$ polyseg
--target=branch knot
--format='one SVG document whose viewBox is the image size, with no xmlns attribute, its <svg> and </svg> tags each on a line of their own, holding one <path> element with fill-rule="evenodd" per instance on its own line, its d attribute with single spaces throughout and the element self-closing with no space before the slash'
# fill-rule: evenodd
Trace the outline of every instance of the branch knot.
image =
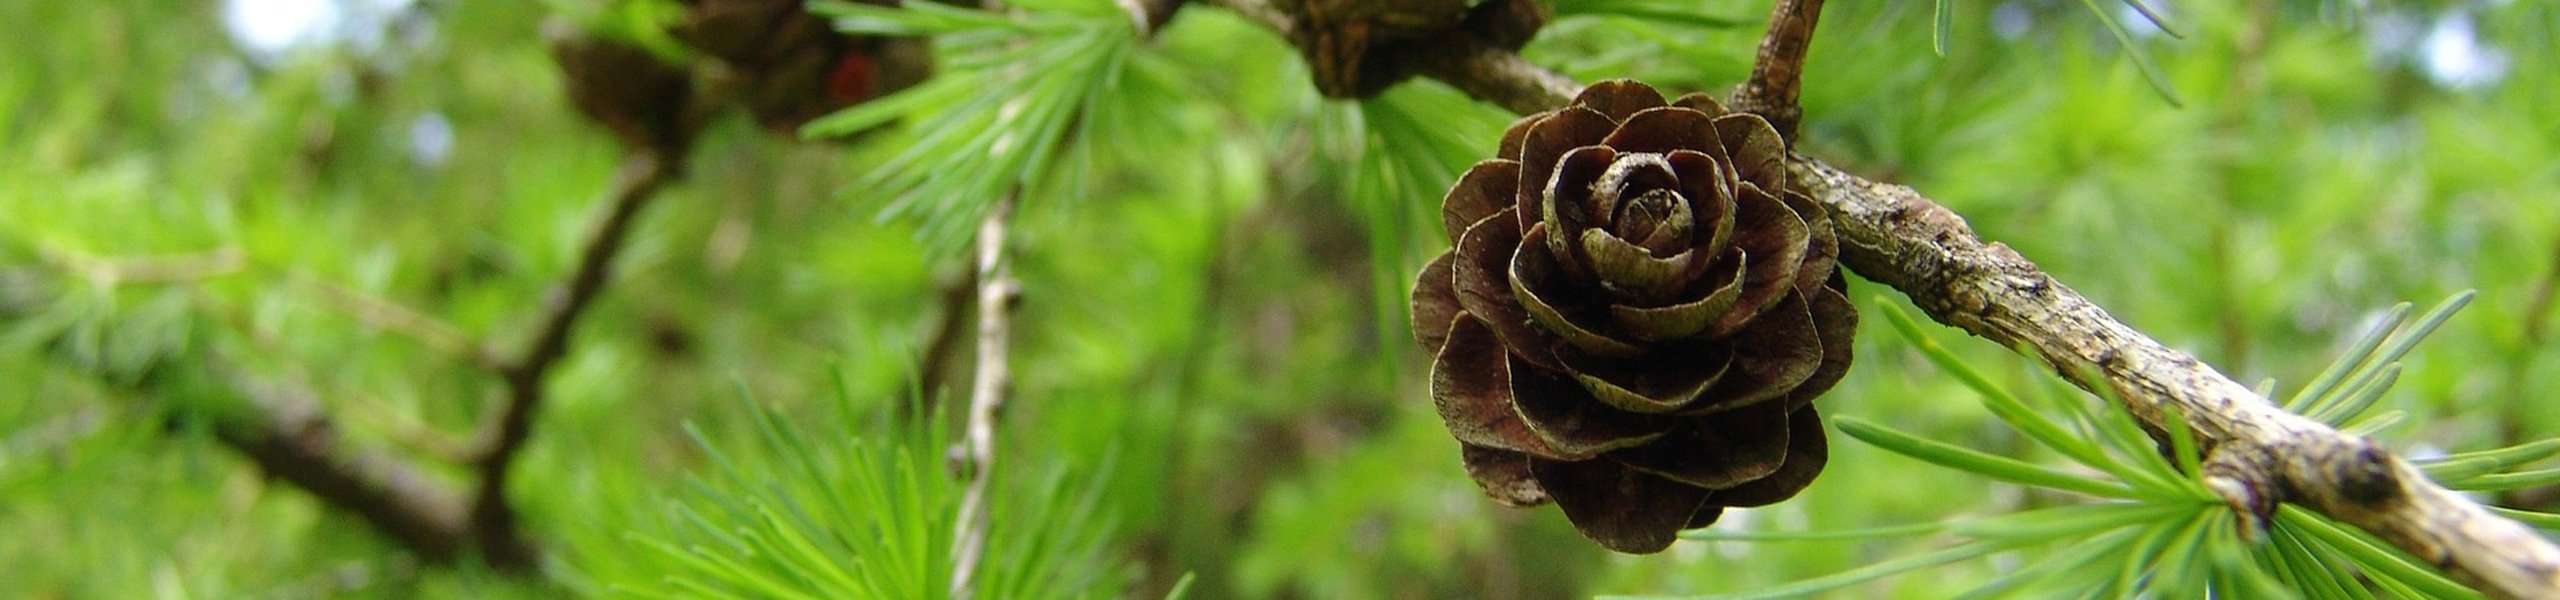
<svg viewBox="0 0 2560 600">
<path fill-rule="evenodd" d="M 2358 449 L 2330 465 L 2329 477 L 2335 480 L 2337 493 L 2339 497 L 2360 508 L 2370 510 L 2385 507 L 2405 496 L 2405 492 L 2388 453 L 2369 440 L 2359 438 Z"/>
</svg>

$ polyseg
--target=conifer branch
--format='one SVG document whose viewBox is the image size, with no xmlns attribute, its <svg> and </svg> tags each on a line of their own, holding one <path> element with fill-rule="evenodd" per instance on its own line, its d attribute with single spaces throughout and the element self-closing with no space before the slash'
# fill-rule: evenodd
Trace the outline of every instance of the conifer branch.
<svg viewBox="0 0 2560 600">
<path fill-rule="evenodd" d="M 291 282 L 327 298 L 331 302 L 326 305 L 370 327 L 401 334 L 434 351 L 494 373 L 502 373 L 508 364 L 478 341 L 458 328 L 412 308 L 301 272 L 291 272 L 286 275 Z"/>
<path fill-rule="evenodd" d="M 2530 294 L 2529 300 L 2523 313 L 2523 324 L 2520 328 L 2526 341 L 2533 347 L 2539 347 L 2541 343 L 2548 340 L 2548 327 L 2556 294 L 2560 289 L 2560 240 L 2556 240 L 2548 256 L 2550 266 L 2542 277 L 2538 278 Z"/>
<path fill-rule="evenodd" d="M 956 391 L 951 372 L 967 351 L 963 346 L 971 337 L 978 276 L 973 256 L 962 272 L 948 277 L 937 294 L 937 302 L 942 311 L 918 359 L 917 372 L 913 388 L 919 397 L 915 403 L 900 403 L 899 409 L 905 419 L 923 419 L 937 413 L 936 407 L 948 391 Z"/>
<path fill-rule="evenodd" d="M 2495 598 L 2560 598 L 2560 549 L 2521 523 L 2503 518 L 2440 485 L 2373 443 L 2288 412 L 2209 366 L 2125 325 L 2003 244 L 1984 242 L 1954 213 L 1906 187 L 1869 181 L 1812 158 L 1795 154 L 1789 169 L 1833 215 L 1843 263 L 1860 275 L 1901 291 L 1934 319 L 1991 340 L 2034 352 L 2078 385 L 2109 393 L 2147 423 L 2159 427 L 2173 407 L 2214 453 L 2208 481 L 2236 507 L 2262 516 L 2284 502 L 2294 504 L 2366 531 Z M 1469 72 L 1424 71 L 1473 97 L 1525 114 L 1566 104 L 1578 86 L 1561 76 L 1518 60 L 1466 55 L 1468 40 L 1450 44 Z M 1261 0 L 1216 0 L 1220 4 L 1284 33 L 1293 25 Z M 1801 44 L 1764 43 L 1764 58 L 1800 60 Z M 1773 27 L 1772 36 L 1810 35 L 1812 13 L 1806 10 L 1802 27 Z M 1780 82 L 1792 65 L 1762 65 L 1754 70 Z M 1772 24 L 1788 24 L 1793 0 L 1782 0 Z M 2075 376 L 2083 365 L 2095 365 L 2100 381 Z"/>
<path fill-rule="evenodd" d="M 257 464 L 262 472 L 297 486 L 327 504 L 352 513 L 431 564 L 450 564 L 473 542 L 474 532 L 467 526 L 465 500 L 460 492 L 434 480 L 414 465 L 380 452 L 361 449 L 342 438 L 309 390 L 272 381 L 258 381 L 232 369 L 218 367 L 219 359 L 204 359 L 202 367 L 253 410 L 219 419 L 214 428 L 217 438 Z M 518 552 L 489 555 L 489 567 L 502 571 L 529 571 L 533 563 L 500 560 L 500 556 L 532 556 L 529 546 Z M 526 544 L 522 536 L 511 536 L 501 543 Z"/>
<path fill-rule="evenodd" d="M 521 536 L 516 514 L 507 497 L 508 479 L 514 460 L 529 438 L 533 421 L 545 398 L 544 380 L 550 369 L 567 355 L 569 334 L 604 287 L 616 257 L 621 253 L 637 213 L 677 176 L 681 157 L 662 157 L 643 150 L 632 154 L 621 168 L 605 214 L 593 230 L 569 279 L 549 295 L 546 315 L 524 355 L 499 370 L 507 391 L 505 402 L 481 437 L 483 446 L 474 466 L 481 479 L 470 513 L 471 526 L 483 543 L 480 549 L 491 561 L 534 563 L 537 557 L 508 554 L 531 551 L 530 543 L 505 543 Z"/>
<path fill-rule="evenodd" d="M 350 513 L 430 564 L 452 564 L 473 547 L 485 549 L 481 560 L 494 571 L 522 574 L 536 567 L 529 541 L 511 531 L 504 536 L 484 539 L 468 523 L 465 496 L 413 462 L 343 437 L 317 395 L 303 384 L 254 375 L 217 351 L 209 349 L 183 356 L 165 356 L 139 371 L 147 376 L 114 379 L 131 392 L 213 409 L 193 411 L 203 417 L 215 439 L 251 461 L 265 474 L 297 487 L 331 508 Z M 216 261 L 233 266 L 207 270 L 193 258 L 50 262 L 65 274 L 82 277 L 98 285 L 194 284 L 204 276 L 164 276 L 182 272 L 209 275 L 238 273 L 246 263 L 235 257 Z M 0 306 L 0 321 L 22 317 Z M 236 250 L 224 250 L 215 256 L 236 255 Z"/>
<path fill-rule="evenodd" d="M 1803 65 L 1823 4 L 1823 0 L 1777 0 L 1773 6 L 1769 29 L 1762 42 L 1750 78 L 1734 94 L 1735 109 L 1763 116 L 1790 145 L 1795 140 L 1802 112 L 1798 102 Z"/>
<path fill-rule="evenodd" d="M 1900 290 L 1934 319 L 1996 342 L 2031 350 L 2079 385 L 2115 396 L 2145 422 L 2162 426 L 2166 408 L 2175 408 L 2209 448 L 2208 482 L 2237 508 L 2264 518 L 2280 503 L 2292 503 L 2361 529 L 2497 598 L 2560 598 L 2560 549 L 2530 530 L 2438 485 L 2376 444 L 2288 412 L 2198 360 L 2126 326 L 2006 246 L 1978 239 L 1961 217 L 1902 186 L 1867 181 L 1811 158 L 1796 156 L 1790 172 L 1833 212 L 1843 263 L 1864 277 Z M 2094 367 L 2100 381 L 2073 376 L 2082 364 Z"/>
<path fill-rule="evenodd" d="M 512 362 L 483 357 L 475 361 L 496 371 L 507 386 L 506 402 L 484 433 L 472 465 L 480 478 L 479 487 L 469 497 L 438 484 L 413 465 L 382 453 L 352 450 L 307 390 L 253 381 L 243 373 L 208 366 L 254 410 L 219 423 L 219 438 L 258 464 L 262 470 L 300 487 L 333 506 L 353 512 L 431 563 L 450 563 L 471 549 L 490 567 L 505 572 L 528 572 L 540 566 L 539 549 L 524 532 L 506 495 L 511 464 L 530 436 L 531 422 L 544 398 L 543 376 L 567 354 L 569 332 L 601 291 L 638 211 L 678 174 L 678 164 L 641 152 L 623 165 L 605 216 L 594 230 L 571 277 L 553 293 L 545 319 L 525 354 Z"/>
<path fill-rule="evenodd" d="M 966 424 L 961 470 L 967 482 L 955 530 L 954 566 L 950 589 L 952 597 L 964 600 L 973 596 L 973 578 L 986 550 L 990 513 L 988 492 L 993 474 L 996 419 L 1011 385 L 1008 358 L 1011 310 L 1020 295 L 1019 284 L 1012 277 L 1011 261 L 1007 253 L 1007 226 L 1017 200 L 1018 190 L 1001 198 L 980 223 L 976 255 L 978 317 L 977 330 L 977 357 Z"/>
<path fill-rule="evenodd" d="M 1565 76 L 1530 62 L 1514 53 L 1476 39 L 1461 39 L 1417 57 L 1420 74 L 1449 84 L 1480 100 L 1498 105 L 1519 114 L 1529 114 L 1563 105 L 1581 88 L 1581 84 Z"/>
<path fill-rule="evenodd" d="M 1398 58 L 1411 62 L 1416 73 L 1446 82 L 1476 98 L 1522 114 L 1535 112 L 1565 104 L 1581 86 L 1569 78 L 1529 62 L 1512 52 L 1477 37 L 1477 32 L 1462 29 L 1449 36 L 1444 44 L 1422 47 L 1412 54 Z M 1215 4 L 1262 24 L 1286 36 L 1298 26 L 1286 12 L 1273 5 L 1270 0 L 1210 0 Z"/>
</svg>

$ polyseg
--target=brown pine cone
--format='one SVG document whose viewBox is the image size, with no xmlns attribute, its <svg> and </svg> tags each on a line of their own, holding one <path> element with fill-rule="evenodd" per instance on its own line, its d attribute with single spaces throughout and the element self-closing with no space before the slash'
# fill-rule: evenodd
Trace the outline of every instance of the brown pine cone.
<svg viewBox="0 0 2560 600">
<path fill-rule="evenodd" d="M 1426 54 L 1461 51 L 1476 43 L 1514 51 L 1525 45 L 1547 18 L 1546 10 L 1534 0 L 1283 0 L 1276 5 L 1291 16 L 1293 24 L 1288 36 L 1307 62 L 1319 91 L 1329 98 L 1366 98 L 1416 74 Z"/>
<path fill-rule="evenodd" d="M 558 21 L 545 25 L 545 35 L 562 70 L 568 99 L 585 116 L 608 129 L 628 148 L 653 152 L 670 157 L 681 156 L 703 123 L 690 105 L 694 95 L 689 72 L 683 67 L 665 62 L 645 49 L 626 41 L 597 36 Z"/>
<path fill-rule="evenodd" d="M 929 75 L 931 64 L 929 43 L 926 39 L 843 34 L 833 29 L 825 19 L 809 12 L 801 0 L 686 0 L 687 14 L 674 28 L 674 36 L 726 66 L 715 81 L 770 130 L 790 135 L 807 122 L 846 107 L 911 87 Z M 896 0 L 858 0 L 868 4 L 895 5 Z"/>
<path fill-rule="evenodd" d="M 1431 380 L 1435 406 L 1462 447 L 1466 470 L 1495 500 L 1520 507 L 1555 502 L 1583 535 L 1619 552 L 1650 553 L 1668 547 L 1679 530 L 1708 526 L 1728 507 L 1760 506 L 1792 497 L 1818 474 L 1828 456 L 1820 421 L 1810 402 L 1845 374 L 1856 317 L 1836 268 L 1836 239 L 1827 213 L 1787 182 L 1785 142 L 1760 116 L 1728 112 L 1709 96 L 1694 94 L 1669 102 L 1647 85 L 1623 80 L 1595 83 L 1565 107 L 1523 118 L 1505 132 L 1497 158 L 1473 166 L 1444 198 L 1443 222 L 1456 247 L 1423 269 L 1413 298 L 1415 336 L 1435 357 Z"/>
</svg>

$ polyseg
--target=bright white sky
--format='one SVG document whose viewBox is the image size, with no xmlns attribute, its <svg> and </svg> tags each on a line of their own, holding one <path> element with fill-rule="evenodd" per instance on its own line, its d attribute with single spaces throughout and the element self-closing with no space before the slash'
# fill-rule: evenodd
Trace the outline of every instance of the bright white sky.
<svg viewBox="0 0 2560 600">
<path fill-rule="evenodd" d="M 2506 73 L 2507 61 L 2503 52 L 2482 47 L 2476 37 L 2472 16 L 2462 13 L 2453 13 L 2438 19 L 2417 54 L 2423 58 L 2423 66 L 2433 80 L 2440 85 L 2453 88 L 2473 88 L 2495 83 Z"/>
<path fill-rule="evenodd" d="M 255 57 L 272 60 L 295 48 L 313 44 L 355 42 L 360 46 L 379 41 L 381 27 L 386 19 L 406 9 L 414 0 L 225 0 L 223 12 L 224 23 L 235 39 Z"/>
<path fill-rule="evenodd" d="M 334 28 L 339 18 L 337 2 L 333 0 L 228 0 L 224 10 L 224 20 L 234 37 L 254 53 L 272 56 L 298 44 L 317 41 Z"/>
</svg>

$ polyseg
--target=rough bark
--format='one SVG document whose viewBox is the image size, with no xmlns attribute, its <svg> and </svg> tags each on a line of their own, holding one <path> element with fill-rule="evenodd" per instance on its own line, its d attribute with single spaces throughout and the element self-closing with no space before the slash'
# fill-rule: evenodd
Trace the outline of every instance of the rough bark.
<svg viewBox="0 0 2560 600">
<path fill-rule="evenodd" d="M 1762 115 L 1792 146 L 1802 114 L 1798 101 L 1804 63 L 1824 0 L 1778 0 L 1773 6 L 1770 30 L 1761 43 L 1750 78 L 1734 93 L 1734 109 Z"/>
</svg>

